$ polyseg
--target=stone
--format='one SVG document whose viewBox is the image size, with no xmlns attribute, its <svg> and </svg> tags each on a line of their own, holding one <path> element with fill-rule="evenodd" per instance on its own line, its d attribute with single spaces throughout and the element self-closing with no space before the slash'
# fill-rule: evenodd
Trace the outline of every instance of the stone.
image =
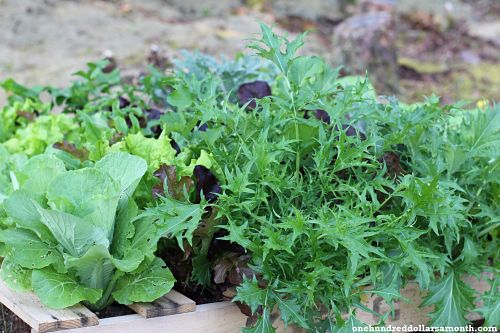
<svg viewBox="0 0 500 333">
<path fill-rule="evenodd" d="M 394 0 L 361 0 L 359 4 L 359 6 L 361 10 L 361 12 L 365 13 L 369 12 L 382 11 L 390 13 L 394 13 L 396 9 L 396 1 Z"/>
<path fill-rule="evenodd" d="M 467 21 L 472 15 L 473 11 L 471 5 L 459 0 L 438 0 L 426 1 L 404 0 L 398 0 L 396 7 L 398 13 L 404 17 L 407 16 L 427 16 L 431 18 L 441 30 L 446 30 L 450 28 L 453 22 Z"/>
<path fill-rule="evenodd" d="M 395 94 L 398 90 L 398 70 L 396 40 L 397 38 L 395 18 L 389 13 L 382 11 L 376 11 L 353 16 L 339 24 L 335 29 L 332 36 L 333 60 L 336 65 L 344 66 L 344 71 L 348 74 L 364 75 L 368 69 L 369 75 L 379 94 Z"/>
<path fill-rule="evenodd" d="M 469 34 L 474 37 L 493 42 L 500 45 L 500 22 L 475 22 L 470 24 L 469 30 Z"/>
<path fill-rule="evenodd" d="M 297 16 L 305 19 L 316 20 L 321 19 L 338 20 L 345 17 L 345 6 L 348 1 L 344 0 L 310 0 L 306 1 L 300 0 L 269 0 L 270 8 L 271 6 L 273 12 L 276 17 Z"/>
<path fill-rule="evenodd" d="M 246 3 L 242 0 L 205 0 L 201 1 L 197 0 L 164 0 L 167 4 L 175 8 L 184 14 L 193 17 L 216 16 L 227 15 L 237 8 L 242 6 Z"/>
</svg>

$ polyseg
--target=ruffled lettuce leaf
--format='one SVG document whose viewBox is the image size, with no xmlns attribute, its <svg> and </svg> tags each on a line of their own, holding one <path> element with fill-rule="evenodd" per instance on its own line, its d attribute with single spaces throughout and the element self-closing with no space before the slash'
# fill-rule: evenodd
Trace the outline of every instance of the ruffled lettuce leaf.
<svg viewBox="0 0 500 333">
<path fill-rule="evenodd" d="M 24 128 L 18 129 L 13 136 L 2 144 L 9 152 L 13 153 L 22 152 L 27 155 L 31 156 L 43 153 L 47 147 L 55 143 L 63 141 L 67 139 L 73 142 L 78 142 L 79 134 L 79 127 L 75 119 L 65 114 L 52 114 L 48 115 L 39 116 L 36 120 L 30 123 Z"/>
</svg>

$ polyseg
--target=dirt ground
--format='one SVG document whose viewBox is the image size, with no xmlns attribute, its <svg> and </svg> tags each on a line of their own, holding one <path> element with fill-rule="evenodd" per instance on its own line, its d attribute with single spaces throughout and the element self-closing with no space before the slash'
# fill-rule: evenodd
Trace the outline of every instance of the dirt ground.
<svg viewBox="0 0 500 333">
<path fill-rule="evenodd" d="M 122 68 L 136 68 L 143 65 L 151 45 L 155 44 L 161 47 L 168 55 L 173 56 L 181 49 L 199 49 L 205 52 L 216 55 L 222 54 L 230 56 L 245 49 L 245 39 L 250 37 L 259 30 L 257 20 L 271 24 L 273 20 L 271 15 L 254 12 L 249 14 L 193 18 L 161 0 L 137 1 L 99 1 L 95 0 L 81 1 L 53 0 L 36 1 L 24 0 L 0 0 L 0 80 L 11 76 L 25 84 L 48 84 L 59 85 L 67 83 L 70 78 L 70 74 L 84 67 L 86 62 L 98 59 L 108 50 L 112 52 Z M 315 45 L 313 40 L 309 46 Z"/>
<path fill-rule="evenodd" d="M 347 1 L 312 0 L 307 2 L 295 0 L 201 0 L 117 0 L 113 1 L 95 0 L 0 0 L 0 81 L 11 77 L 26 85 L 49 84 L 59 86 L 66 84 L 72 79 L 71 74 L 84 67 L 86 62 L 95 61 L 111 51 L 123 71 L 136 71 L 144 66 L 150 47 L 155 44 L 170 57 L 175 57 L 181 49 L 199 49 L 210 54 L 232 56 L 245 49 L 246 40 L 258 32 L 258 21 L 275 25 L 278 32 L 292 35 L 306 29 L 310 30 L 303 53 L 322 55 L 335 65 L 330 37 L 337 24 L 357 10 L 355 5 L 341 5 Z M 493 0 L 431 1 L 416 1 L 397 0 L 399 31 L 398 43 L 400 74 L 400 97 L 407 101 L 413 101 L 435 92 L 447 102 L 462 99 L 474 101 L 483 97 L 500 101 L 500 1 Z"/>
</svg>

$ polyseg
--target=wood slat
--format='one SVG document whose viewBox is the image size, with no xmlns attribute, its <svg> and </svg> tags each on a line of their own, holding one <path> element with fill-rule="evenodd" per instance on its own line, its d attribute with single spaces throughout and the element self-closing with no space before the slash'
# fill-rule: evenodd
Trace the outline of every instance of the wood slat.
<svg viewBox="0 0 500 333">
<path fill-rule="evenodd" d="M 99 324 L 99 319 L 95 314 L 82 305 L 78 305 L 60 310 L 51 309 L 43 305 L 35 295 L 31 293 L 23 293 L 13 291 L 9 288 L 0 279 L 0 302 L 2 303 L 36 331 L 41 333 L 54 331 L 64 329 L 69 329 L 90 326 L 94 326 Z"/>
<path fill-rule="evenodd" d="M 96 327 L 82 328 L 53 332 L 54 333 L 135 333 L 139 332 L 156 333 L 232 333 L 241 332 L 241 328 L 245 326 L 248 318 L 246 315 L 242 314 L 239 308 L 233 302 L 219 302 L 208 304 L 198 305 L 196 311 L 170 316 L 162 316 L 148 319 L 144 318 L 137 314 L 118 317 L 101 319 L 100 325 Z M 273 324 L 276 328 L 276 333 L 306 333 L 306 330 L 296 328 L 290 325 L 285 330 L 284 323 L 280 320 L 275 320 Z M 31 333 L 38 333 L 34 331 Z"/>
<path fill-rule="evenodd" d="M 412 282 L 407 284 L 405 288 L 400 291 L 401 295 L 410 300 L 409 303 L 402 300 L 396 301 L 394 307 L 394 316 L 389 315 L 385 323 L 394 327 L 400 327 L 406 325 L 411 325 L 428 324 L 430 320 L 428 314 L 434 310 L 434 306 L 419 308 L 419 306 L 423 301 L 427 295 L 425 291 L 421 291 L 417 283 Z M 483 273 L 480 280 L 472 276 L 465 276 L 461 279 L 470 287 L 476 291 L 476 296 L 479 296 L 491 288 L 487 280 L 492 278 L 492 274 L 488 273 Z M 364 305 L 370 309 L 380 314 L 385 314 L 390 312 L 390 308 L 380 296 L 372 296 Z M 356 314 L 357 319 L 367 324 L 374 325 L 378 323 L 380 319 L 377 315 L 357 309 Z M 474 312 L 470 312 L 465 316 L 470 321 L 482 319 L 481 314 Z M 480 300 L 476 300 L 476 305 L 481 306 Z"/>
<path fill-rule="evenodd" d="M 169 293 L 153 302 L 147 303 L 135 303 L 127 306 L 145 318 L 151 318 L 161 316 L 165 316 L 190 312 L 196 311 L 196 303 L 192 300 L 178 292 L 172 289 Z"/>
<path fill-rule="evenodd" d="M 479 296 L 491 289 L 491 287 L 488 281 L 494 279 L 494 274 L 487 272 L 483 272 L 479 280 L 473 276 L 466 276 L 462 278 L 462 281 L 466 283 L 469 286 L 476 291 L 476 296 Z M 474 321 L 479 320 L 484 318 L 480 313 L 475 312 L 471 312 L 466 315 L 466 319 L 470 321 Z M 480 299 L 476 299 L 474 303 L 480 309 L 484 304 Z"/>
<path fill-rule="evenodd" d="M 168 316 L 163 316 L 147 319 L 138 314 L 102 319 L 98 326 L 77 328 L 57 331 L 54 333 L 134 333 L 138 332 L 159 333 L 231 333 L 238 332 L 246 324 L 247 318 L 234 303 L 227 302 L 198 305 L 195 311 Z M 395 326 L 412 323 L 416 325 L 427 322 L 428 318 L 424 315 L 432 308 L 419 309 L 418 306 L 425 294 L 420 291 L 416 283 L 410 283 L 401 292 L 404 296 L 412 300 L 412 304 L 401 302 L 396 305 L 398 315 L 386 323 Z M 382 313 L 388 311 L 387 305 L 375 296 L 370 298 L 365 305 Z M 484 277 L 479 281 L 475 279 L 465 278 L 466 282 L 479 293 L 489 289 Z M 305 330 L 290 327 L 286 329 L 281 321 L 277 317 L 274 324 L 277 329 L 276 333 L 294 332 L 299 333 L 304 333 Z M 357 312 L 358 319 L 369 324 L 376 324 L 378 317 L 370 313 Z M 33 329 L 32 333 L 40 333 Z M 176 302 L 180 302 L 176 297 Z"/>
<path fill-rule="evenodd" d="M 426 295 L 423 291 L 422 293 L 417 283 L 408 283 L 406 287 L 400 291 L 401 295 L 410 300 L 410 304 L 404 301 L 396 301 L 394 305 L 394 317 L 390 313 L 385 323 L 394 327 L 402 326 L 406 324 L 411 325 L 427 324 L 429 321 L 428 313 L 433 310 L 433 307 L 427 307 L 420 309 L 419 307 Z M 364 305 L 368 308 L 382 315 L 390 312 L 391 310 L 387 303 L 379 296 L 372 296 Z M 369 325 L 375 325 L 380 321 L 380 317 L 371 313 L 357 309 L 356 314 L 357 319 Z"/>
<path fill-rule="evenodd" d="M 241 332 L 241 327 L 245 326 L 247 317 L 241 313 L 239 309 L 234 303 L 228 302 L 221 302 L 209 304 L 198 305 L 196 311 L 170 316 L 163 316 L 146 319 L 137 314 L 111 318 L 101 319 L 99 326 L 58 331 L 55 333 L 135 333 L 139 332 L 156 333 L 233 333 Z"/>
</svg>

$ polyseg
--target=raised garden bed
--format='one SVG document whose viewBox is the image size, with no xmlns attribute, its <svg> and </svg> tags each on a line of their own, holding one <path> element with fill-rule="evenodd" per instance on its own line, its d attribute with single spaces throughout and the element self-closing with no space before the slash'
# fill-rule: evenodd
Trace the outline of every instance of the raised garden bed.
<svg viewBox="0 0 500 333">
<path fill-rule="evenodd" d="M 174 332 L 197 333 L 201 332 L 214 333 L 232 333 L 237 332 L 246 325 L 248 317 L 241 313 L 240 309 L 233 302 L 221 302 L 198 305 L 193 301 L 174 290 L 156 301 L 149 303 L 136 303 L 128 306 L 135 314 L 124 315 L 106 318 L 101 318 L 81 304 L 62 310 L 53 310 L 42 305 L 36 296 L 30 293 L 13 292 L 0 281 L 0 301 L 31 327 L 33 333 L 45 333 L 49 332 L 66 333 L 112 333 L 141 332 L 154 333 Z M 428 313 L 432 311 L 432 307 L 418 308 L 425 295 L 421 292 L 416 283 L 411 283 L 399 292 L 407 300 L 395 302 L 394 313 L 381 296 L 372 296 L 363 304 L 369 309 L 379 314 L 360 310 L 356 312 L 357 319 L 366 324 L 375 325 L 380 322 L 380 316 L 388 315 L 385 324 L 394 327 L 425 325 L 429 323 Z M 473 277 L 468 277 L 463 281 L 479 294 L 486 292 L 491 288 L 486 279 L 491 278 L 491 274 L 484 273 L 480 280 Z M 273 313 L 272 317 L 278 333 L 285 332 L 296 333 L 305 331 L 292 325 L 285 328 L 277 313 Z M 466 317 L 471 321 L 483 319 L 478 313 L 471 313 Z"/>
<path fill-rule="evenodd" d="M 296 55 L 303 37 L 290 41 L 262 25 L 262 38 L 250 42 L 258 56 L 220 62 L 201 54 L 187 54 L 170 72 L 151 68 L 146 75 L 126 83 L 108 61 L 91 64 L 69 88 L 25 87 L 10 79 L 1 84 L 10 95 L 0 114 L 0 254 L 3 258 L 0 277 L 10 289 L 34 294 L 7 294 L 2 301 L 37 331 L 50 329 L 94 332 L 107 330 L 155 332 L 166 329 L 202 332 L 237 331 L 246 324 L 245 333 L 270 333 L 294 326 L 318 332 L 348 332 L 367 323 L 417 324 L 458 327 L 468 325 L 472 311 L 482 314 L 486 327 L 500 322 L 498 307 L 498 228 L 500 224 L 500 106 L 484 101 L 471 109 L 459 104 L 444 106 L 435 95 L 414 106 L 378 97 L 368 79 L 360 77 L 342 77 L 322 59 Z M 476 276 L 486 271 L 494 275 L 481 286 L 463 281 L 468 274 Z M 113 317 L 115 303 L 128 311 Z M 174 286 L 191 300 L 171 291 Z M 424 300 L 416 285 L 427 293 Z M 405 300 L 424 308 L 407 306 Z"/>
</svg>

